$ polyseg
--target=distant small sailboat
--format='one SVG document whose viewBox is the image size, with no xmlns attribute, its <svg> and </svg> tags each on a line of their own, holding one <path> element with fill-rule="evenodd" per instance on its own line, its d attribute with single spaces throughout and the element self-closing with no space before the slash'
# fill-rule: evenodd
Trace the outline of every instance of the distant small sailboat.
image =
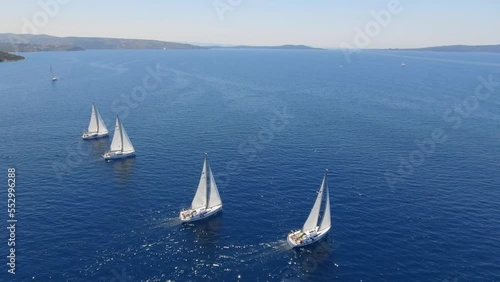
<svg viewBox="0 0 500 282">
<path fill-rule="evenodd" d="M 88 127 L 87 132 L 83 133 L 82 137 L 84 140 L 93 139 L 104 137 L 108 136 L 108 130 L 101 117 L 94 103 L 92 105 L 92 111 L 90 121 Z"/>
<path fill-rule="evenodd" d="M 110 150 L 106 152 L 103 156 L 105 160 L 120 159 L 135 156 L 135 150 L 121 122 L 118 115 L 116 119 L 115 129 L 111 145 Z"/>
<path fill-rule="evenodd" d="M 287 240 L 289 244 L 292 248 L 305 246 L 313 243 L 319 240 L 325 236 L 331 227 L 330 205 L 328 185 L 326 180 L 327 174 L 326 171 L 323 180 L 315 202 L 313 207 L 308 217 L 301 230 L 291 231 L 287 236 Z M 318 225 L 320 211 L 322 204 L 322 200 L 325 189 L 326 189 L 326 202 L 325 207 L 321 221 L 322 222 Z"/>
<path fill-rule="evenodd" d="M 58 79 L 58 78 L 55 74 L 54 76 L 52 65 L 50 65 L 50 69 L 51 79 L 53 81 L 57 81 Z"/>
<path fill-rule="evenodd" d="M 190 208 L 180 211 L 179 219 L 183 222 L 191 222 L 203 219 L 216 214 L 222 209 L 222 203 L 208 160 L 206 155 L 198 187 Z"/>
<path fill-rule="evenodd" d="M 405 61 L 404 63 L 403 61 L 401 64 L 401 67 L 405 67 L 406 65 Z"/>
</svg>

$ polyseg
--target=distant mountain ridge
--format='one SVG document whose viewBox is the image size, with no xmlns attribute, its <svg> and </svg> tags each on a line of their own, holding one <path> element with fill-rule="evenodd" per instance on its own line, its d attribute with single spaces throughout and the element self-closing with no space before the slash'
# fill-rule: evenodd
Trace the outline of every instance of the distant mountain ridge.
<svg viewBox="0 0 500 282">
<path fill-rule="evenodd" d="M 93 49 L 202 49 L 203 47 L 187 44 L 154 40 L 132 39 L 107 38 L 91 37 L 59 37 L 47 35 L 15 34 L 5 33 L 0 35 L 0 43 L 4 43 L 0 47 L 6 48 L 7 45 L 11 45 L 11 49 L 18 49 L 17 52 L 44 51 L 76 50 Z"/>
<path fill-rule="evenodd" d="M 50 51 L 80 51 L 85 49 L 76 46 L 70 45 L 51 45 L 41 44 L 19 43 L 13 43 L 15 44 L 7 43 L 0 43 L 0 50 L 7 52 L 27 52 Z"/>
<path fill-rule="evenodd" d="M 60 37 L 42 34 L 39 35 L 25 34 L 0 33 L 0 50 L 7 52 L 26 52 L 49 51 L 76 51 L 88 49 L 104 49 L 108 50 L 125 49 L 154 49 L 177 50 L 204 49 L 220 48 L 229 49 L 277 49 L 300 50 L 326 50 L 305 45 L 294 45 L 290 44 L 277 46 L 260 46 L 238 45 L 234 46 L 222 45 L 208 45 L 202 46 L 186 43 L 181 43 L 165 41 L 141 39 L 108 38 L 94 37 Z M 500 44 L 498 45 L 457 45 L 441 46 L 418 48 L 405 48 L 407 49 L 394 48 L 388 49 L 395 51 L 430 51 L 453 52 L 489 52 L 500 53 Z"/>
<path fill-rule="evenodd" d="M 25 52 L 48 51 L 75 51 L 89 49 L 160 49 L 171 50 L 194 49 L 221 48 L 254 49 L 283 49 L 306 50 L 321 50 L 320 48 L 316 48 L 304 45 L 259 46 L 201 46 L 185 43 L 180 43 L 154 40 L 136 39 L 107 38 L 93 37 L 59 37 L 41 34 L 41 35 L 24 34 L 0 33 L 0 50 L 8 52 Z"/>
</svg>

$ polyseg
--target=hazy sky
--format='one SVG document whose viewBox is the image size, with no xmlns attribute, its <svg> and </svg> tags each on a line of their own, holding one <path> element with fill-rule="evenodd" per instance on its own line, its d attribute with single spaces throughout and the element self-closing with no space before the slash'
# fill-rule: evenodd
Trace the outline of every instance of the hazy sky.
<svg viewBox="0 0 500 282">
<path fill-rule="evenodd" d="M 0 0 L 1 8 L 0 13 L 1 22 L 0 32 L 49 34 L 59 36 L 89 36 L 152 39 L 180 42 L 261 45 L 303 44 L 321 47 L 340 47 L 343 43 L 354 47 L 375 48 L 396 48 L 459 44 L 500 44 L 500 1 L 492 0 L 373 0 L 369 1 L 347 0 L 145 0 L 40 0 L 32 1 Z M 382 14 L 389 15 L 391 19 L 377 24 L 373 14 L 383 10 Z M 391 2 L 399 3 L 397 11 L 386 8 Z M 371 30 L 363 41 L 359 31 L 367 29 Z M 44 10 L 43 3 L 48 3 L 50 8 Z"/>
</svg>

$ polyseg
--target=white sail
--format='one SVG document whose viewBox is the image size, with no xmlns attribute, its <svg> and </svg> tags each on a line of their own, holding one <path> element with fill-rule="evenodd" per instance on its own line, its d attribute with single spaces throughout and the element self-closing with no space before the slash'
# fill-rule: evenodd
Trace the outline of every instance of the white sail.
<svg viewBox="0 0 500 282">
<path fill-rule="evenodd" d="M 317 227 L 318 220 L 320 211 L 323 192 L 325 182 L 325 178 L 323 178 L 323 179 L 320 190 L 317 197 L 313 207 L 306 221 L 303 226 L 302 231 L 307 231 L 313 229 Z"/>
<path fill-rule="evenodd" d="M 319 229 L 320 231 L 331 227 L 330 205 L 330 204 L 328 184 L 327 182 L 326 185 L 326 200 L 325 209 L 321 223 Z"/>
<path fill-rule="evenodd" d="M 95 108 L 95 112 L 97 117 L 97 123 L 98 131 L 96 131 L 100 134 L 107 134 L 108 132 L 108 130 L 101 117 L 97 109 L 94 104 L 93 107 L 93 112 Z"/>
<path fill-rule="evenodd" d="M 191 204 L 191 209 L 196 209 L 202 207 L 206 207 L 207 205 L 207 160 L 205 159 L 203 167 L 202 172 L 197 190 L 193 200 Z"/>
<path fill-rule="evenodd" d="M 122 137 L 122 151 L 128 152 L 130 151 L 135 152 L 135 150 L 129 138 L 127 133 L 126 133 L 125 129 L 121 123 L 120 122 L 120 126 Z"/>
<path fill-rule="evenodd" d="M 135 152 L 135 150 L 125 130 L 118 117 L 117 116 L 115 127 L 115 129 L 112 142 L 110 148 L 111 151 L 115 151 L 130 152 L 130 151 Z"/>
<path fill-rule="evenodd" d="M 88 132 L 92 133 L 94 132 L 98 132 L 99 128 L 98 129 L 99 123 L 98 125 L 97 117 L 96 113 L 97 111 L 94 104 L 92 106 L 92 111 L 90 121 L 88 127 Z"/>
<path fill-rule="evenodd" d="M 210 194 L 208 203 L 207 207 L 213 207 L 222 204 L 221 200 L 214 177 L 213 176 L 211 168 L 210 169 L 210 165 L 208 169 L 209 170 L 210 184 Z"/>
<path fill-rule="evenodd" d="M 115 129 L 112 141 L 110 148 L 111 151 L 121 151 L 123 147 L 122 148 L 122 143 L 121 126 L 120 122 L 118 117 L 117 117 L 115 125 Z"/>
</svg>

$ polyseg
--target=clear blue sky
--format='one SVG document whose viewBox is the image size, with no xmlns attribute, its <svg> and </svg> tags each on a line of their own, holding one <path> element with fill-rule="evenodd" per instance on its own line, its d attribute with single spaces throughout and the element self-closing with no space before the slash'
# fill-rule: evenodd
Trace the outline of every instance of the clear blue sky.
<svg viewBox="0 0 500 282">
<path fill-rule="evenodd" d="M 26 1 L 0 0 L 3 7 L 0 11 L 1 24 L 0 32 L 22 33 L 27 30 L 25 20 L 31 21 L 36 27 L 36 33 L 60 36 L 88 36 L 152 39 L 181 42 L 259 45 L 302 44 L 320 47 L 339 47 L 343 43 L 354 45 L 356 27 L 362 30 L 373 20 L 372 11 L 387 10 L 388 0 L 357 1 L 353 0 L 336 1 L 332 0 L 148 0 L 141 1 L 123 0 L 54 0 Z M 441 0 L 398 0 L 403 10 L 397 14 L 392 14 L 390 23 L 375 36 L 370 37 L 366 48 L 396 48 L 459 44 L 479 45 L 484 44 L 500 44 L 500 1 L 490 0 Z M 60 3 L 56 13 L 49 15 L 47 24 L 36 24 L 35 15 L 47 14 L 39 3 Z M 224 12 L 221 18 L 213 5 L 218 3 L 234 3 L 239 4 Z"/>
</svg>

